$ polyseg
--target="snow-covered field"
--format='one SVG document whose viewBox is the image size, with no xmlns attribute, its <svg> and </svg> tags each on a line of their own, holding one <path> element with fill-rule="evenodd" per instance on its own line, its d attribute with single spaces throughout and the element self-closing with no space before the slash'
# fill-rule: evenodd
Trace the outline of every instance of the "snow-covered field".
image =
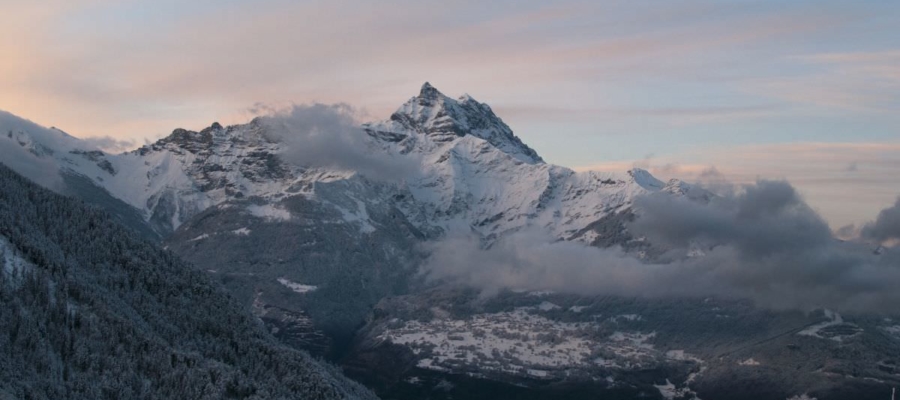
<svg viewBox="0 0 900 400">
<path fill-rule="evenodd" d="M 541 378 L 553 376 L 568 369 L 601 367 L 605 368 L 634 369 L 663 358 L 685 359 L 684 353 L 673 353 L 671 357 L 656 350 L 652 343 L 655 332 L 617 331 L 610 335 L 600 335 L 594 323 L 580 322 L 575 323 L 554 321 L 536 313 L 553 309 L 552 303 L 546 302 L 537 307 L 522 307 L 513 311 L 476 315 L 463 319 L 436 318 L 429 321 L 391 321 L 380 335 L 379 339 L 406 346 L 419 356 L 418 367 L 442 371 L 485 370 L 524 375 Z"/>
</svg>

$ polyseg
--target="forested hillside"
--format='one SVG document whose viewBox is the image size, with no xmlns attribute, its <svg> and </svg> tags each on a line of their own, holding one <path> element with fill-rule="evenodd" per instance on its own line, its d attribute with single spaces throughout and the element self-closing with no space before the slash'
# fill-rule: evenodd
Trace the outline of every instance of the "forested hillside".
<svg viewBox="0 0 900 400">
<path fill-rule="evenodd" d="M 375 398 L 365 388 L 343 377 L 339 370 L 311 359 L 308 354 L 279 345 L 246 310 L 209 279 L 174 256 L 112 221 L 105 213 L 85 206 L 82 202 L 51 193 L 0 164 L 0 302 L 0 399 L 210 399 L 233 398 Z"/>
</svg>

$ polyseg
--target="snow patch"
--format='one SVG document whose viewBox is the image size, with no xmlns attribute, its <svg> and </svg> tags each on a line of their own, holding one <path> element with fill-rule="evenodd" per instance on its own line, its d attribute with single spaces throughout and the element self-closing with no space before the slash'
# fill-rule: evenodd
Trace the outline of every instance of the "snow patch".
<svg viewBox="0 0 900 400">
<path fill-rule="evenodd" d="M 668 400 L 673 400 L 678 395 L 678 391 L 675 385 L 671 383 L 667 378 L 665 385 L 654 385 L 660 393 L 662 397 Z"/>
<path fill-rule="evenodd" d="M 747 366 L 758 366 L 762 364 L 753 358 L 749 358 L 745 360 L 743 360 L 738 362 L 738 365 Z"/>
<path fill-rule="evenodd" d="M 230 231 L 233 233 L 240 236 L 246 236 L 250 234 L 251 230 L 245 227 L 234 230 Z"/>
<path fill-rule="evenodd" d="M 290 212 L 284 209 L 271 205 L 249 205 L 247 210 L 251 215 L 273 221 L 288 221 L 292 218 Z"/>
<path fill-rule="evenodd" d="M 551 302 L 545 301 L 544 301 L 538 305 L 537 308 L 542 311 L 550 311 L 552 310 L 561 308 L 561 307 Z"/>
<path fill-rule="evenodd" d="M 667 400 L 682 399 L 700 400 L 696 397 L 696 393 L 686 386 L 682 388 L 678 388 L 667 378 L 665 384 L 661 385 L 654 385 L 660 393 L 663 398 Z"/>
<path fill-rule="evenodd" d="M 316 290 L 318 286 L 308 285 L 293 282 L 284 278 L 278 278 L 277 281 L 283 285 L 289 288 L 295 292 L 301 294 Z"/>
<path fill-rule="evenodd" d="M 831 321 L 826 321 L 806 328 L 797 333 L 797 335 L 807 336 L 832 340 L 837 342 L 841 342 L 845 339 L 859 335 L 863 330 L 856 325 L 849 323 L 845 323 L 840 314 L 827 309 L 823 311 L 825 315 Z"/>
<path fill-rule="evenodd" d="M 0 236 L 0 264 L 2 264 L 2 268 L 0 272 L 10 277 L 16 277 L 12 279 L 13 285 L 17 286 L 24 282 L 24 274 L 34 269 L 34 265 L 23 258 L 15 248 L 4 236 Z"/>
<path fill-rule="evenodd" d="M 207 234 L 202 234 L 188 241 L 192 242 L 197 241 L 198 241 L 209 238 L 209 235 Z"/>
<path fill-rule="evenodd" d="M 360 233 L 372 233 L 377 229 L 370 223 L 371 219 L 366 208 L 366 204 L 358 199 L 354 198 L 355 206 L 351 209 L 335 205 L 335 208 L 341 213 L 343 222 L 345 222 L 359 225 Z"/>
<path fill-rule="evenodd" d="M 656 336 L 656 332 L 647 333 L 647 334 L 639 332 L 625 332 L 615 331 L 610 337 L 611 340 L 618 342 L 627 342 L 636 347 L 649 349 L 653 349 L 653 345 L 646 342 L 648 341 Z"/>
<path fill-rule="evenodd" d="M 688 353 L 683 350 L 670 350 L 666 352 L 666 356 L 668 359 L 682 361 L 692 361 L 700 363 L 703 363 L 703 360 L 693 355 Z"/>
<path fill-rule="evenodd" d="M 406 381 L 411 384 L 418 385 L 421 383 L 421 379 L 419 377 L 414 376 L 407 378 Z"/>
<path fill-rule="evenodd" d="M 882 327 L 883 330 L 890 334 L 894 336 L 900 337 L 900 325 L 894 325 L 890 326 Z"/>
<path fill-rule="evenodd" d="M 618 322 L 623 321 L 627 321 L 631 322 L 644 320 L 642 316 L 637 314 L 623 314 L 618 316 L 610 317 L 609 319 L 610 321 L 618 323 Z"/>
</svg>

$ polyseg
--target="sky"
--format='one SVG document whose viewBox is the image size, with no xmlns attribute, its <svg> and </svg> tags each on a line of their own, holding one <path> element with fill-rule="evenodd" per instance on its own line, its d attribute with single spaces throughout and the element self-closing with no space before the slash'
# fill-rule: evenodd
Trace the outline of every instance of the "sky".
<svg viewBox="0 0 900 400">
<path fill-rule="evenodd" d="M 870 220 L 900 194 L 900 1 L 490 1 L 258 1 L 0 0 L 6 18 L 0 26 L 0 109 L 80 137 L 113 137 L 117 151 L 165 136 L 177 127 L 200 129 L 215 121 L 225 124 L 247 122 L 258 104 L 275 105 L 322 103 L 349 103 L 369 120 L 385 119 L 427 81 L 451 97 L 467 93 L 491 106 L 546 161 L 580 170 L 644 167 L 662 179 L 678 177 L 689 181 L 727 180 L 744 184 L 760 179 L 788 179 L 833 227 Z"/>
</svg>

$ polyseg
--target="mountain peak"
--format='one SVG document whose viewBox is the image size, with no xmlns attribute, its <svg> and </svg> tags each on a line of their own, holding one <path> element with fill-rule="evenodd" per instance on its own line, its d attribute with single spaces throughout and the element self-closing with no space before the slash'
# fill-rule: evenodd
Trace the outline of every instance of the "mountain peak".
<svg viewBox="0 0 900 400">
<path fill-rule="evenodd" d="M 398 124 L 404 129 L 422 133 L 439 143 L 447 143 L 468 135 L 484 139 L 498 149 L 524 162 L 531 164 L 544 163 L 540 156 L 513 134 L 512 130 L 496 115 L 488 105 L 477 101 L 467 94 L 461 96 L 456 100 L 444 95 L 427 81 L 422 86 L 418 96 L 412 98 L 391 115 L 391 123 Z"/>
<path fill-rule="evenodd" d="M 640 168 L 634 167 L 627 172 L 636 184 L 646 189 L 654 191 L 659 190 L 665 187 L 665 183 L 656 178 L 647 170 Z"/>
<path fill-rule="evenodd" d="M 443 94 L 428 82 L 427 81 L 420 87 L 420 92 L 418 97 L 423 98 L 435 100 L 439 98 L 444 96 Z"/>
</svg>

